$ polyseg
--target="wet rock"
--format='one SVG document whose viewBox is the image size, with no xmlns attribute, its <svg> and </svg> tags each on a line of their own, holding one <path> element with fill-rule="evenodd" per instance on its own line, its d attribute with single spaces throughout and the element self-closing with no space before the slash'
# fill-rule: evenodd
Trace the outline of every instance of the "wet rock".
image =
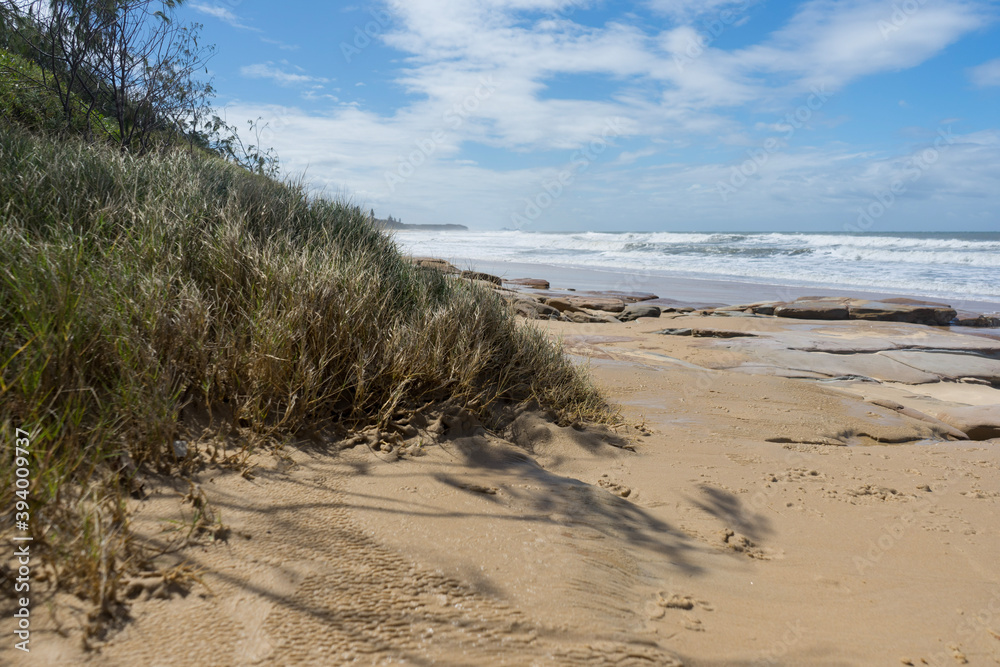
<svg viewBox="0 0 1000 667">
<path fill-rule="evenodd" d="M 569 303 L 576 308 L 609 312 L 621 312 L 630 301 L 623 293 L 601 292 L 577 292 L 567 289 L 536 293 L 547 301 L 554 299 L 560 299 Z M 631 298 L 636 298 L 634 294 Z"/>
<path fill-rule="evenodd" d="M 541 289 L 545 290 L 550 289 L 550 283 L 547 281 L 542 279 L 526 278 L 522 278 L 518 279 L 511 279 L 503 281 L 508 284 L 531 288 L 534 289 Z"/>
<path fill-rule="evenodd" d="M 567 312 L 572 313 L 582 312 L 582 310 L 571 303 L 568 299 L 560 298 L 548 298 L 544 300 L 544 304 L 559 311 L 561 313 Z"/>
<path fill-rule="evenodd" d="M 892 298 L 881 299 L 882 302 L 892 304 L 913 305 L 939 307 L 947 308 L 951 306 L 945 303 L 914 299 L 906 297 L 894 297 Z"/>
<path fill-rule="evenodd" d="M 777 306 L 773 311 L 775 316 L 787 318 L 817 320 L 841 320 L 848 319 L 849 313 L 847 305 L 841 300 L 819 298 L 814 300 L 799 300 Z"/>
<path fill-rule="evenodd" d="M 546 304 L 541 303 L 531 300 L 522 299 L 514 302 L 514 309 L 516 313 L 528 319 L 545 319 L 558 318 L 560 314 L 559 310 Z"/>
<path fill-rule="evenodd" d="M 905 304 L 888 301 L 870 301 L 858 299 L 851 299 L 848 304 L 849 315 L 850 319 L 902 322 L 932 325 L 946 325 L 956 317 L 956 311 L 949 306 L 930 302 L 922 303 L 918 302 Z"/>
<path fill-rule="evenodd" d="M 734 314 L 738 311 L 750 311 L 756 314 L 798 319 L 829 320 L 857 319 L 862 320 L 899 322 L 932 325 L 948 325 L 956 316 L 956 311 L 946 304 L 902 298 L 896 298 L 877 301 L 839 297 L 802 297 L 792 302 L 784 303 L 760 303 L 743 306 L 733 306 L 717 309 L 716 313 L 725 312 Z"/>
<path fill-rule="evenodd" d="M 602 294 L 618 298 L 627 303 L 635 303 L 659 299 L 658 295 L 652 293 L 634 292 L 611 290 L 600 294 Z"/>
<path fill-rule="evenodd" d="M 784 305 L 781 303 L 768 302 L 764 303 L 758 303 L 720 307 L 714 308 L 714 314 L 733 314 L 737 315 L 744 314 L 773 315 L 776 305 Z"/>
<path fill-rule="evenodd" d="M 578 323 L 606 323 L 610 321 L 621 321 L 610 317 L 592 315 L 582 311 L 575 312 L 564 313 L 564 317 L 573 322 Z"/>
<path fill-rule="evenodd" d="M 767 367 L 789 371 L 813 373 L 828 377 L 847 377 L 866 378 L 886 382 L 900 382 L 908 384 L 920 384 L 940 381 L 941 377 L 933 373 L 923 371 L 899 361 L 876 354 L 843 352 L 835 353 L 789 349 L 770 349 L 760 347 L 747 352 L 748 358 L 740 372 L 749 372 L 754 368 Z"/>
<path fill-rule="evenodd" d="M 707 338 L 726 338 L 749 337 L 755 337 L 755 334 L 745 332 L 733 331 L 703 329 L 681 328 L 669 328 L 654 332 L 662 335 L 689 336 Z"/>
<path fill-rule="evenodd" d="M 558 309 L 552 307 L 546 304 L 536 304 L 536 309 L 540 315 L 547 317 L 552 318 L 558 317 L 560 314 Z"/>
<path fill-rule="evenodd" d="M 693 336 L 693 330 L 689 328 L 667 328 L 654 333 L 665 335 L 684 336 Z"/>
<path fill-rule="evenodd" d="M 632 321 L 642 317 L 658 318 L 661 314 L 661 310 L 658 306 L 654 305 L 639 303 L 628 305 L 618 316 L 619 321 Z"/>
<path fill-rule="evenodd" d="M 539 314 L 536 306 L 539 304 L 527 301 L 519 300 L 514 303 L 513 306 L 514 311 L 519 315 L 528 319 L 537 319 Z"/>
<path fill-rule="evenodd" d="M 889 399 L 876 399 L 869 400 L 872 404 L 891 410 L 908 417 L 930 424 L 938 430 L 943 435 L 959 440 L 964 440 L 968 439 L 966 433 L 943 421 L 919 411 L 905 406 Z"/>
<path fill-rule="evenodd" d="M 752 312 L 759 315 L 763 315 L 767 316 L 774 315 L 776 307 L 775 303 L 765 303 L 767 304 L 754 305 L 750 306 Z"/>
<path fill-rule="evenodd" d="M 966 434 L 970 439 L 979 441 L 1000 438 L 1000 406 L 994 405 L 977 406 L 935 407 L 928 408 L 927 412 L 936 418 L 956 428 Z"/>
<path fill-rule="evenodd" d="M 611 297 L 597 297 L 576 296 L 569 298 L 569 302 L 576 307 L 591 310 L 597 310 L 615 313 L 621 313 L 625 308 L 625 303 L 622 299 Z"/>
<path fill-rule="evenodd" d="M 727 338 L 748 337 L 755 337 L 755 334 L 746 332 L 721 330 L 693 329 L 691 335 L 695 337 Z"/>
<path fill-rule="evenodd" d="M 933 351 L 909 350 L 880 351 L 881 356 L 889 358 L 916 369 L 950 379 L 974 378 L 1000 384 L 1000 360 L 977 354 L 969 354 Z"/>
<path fill-rule="evenodd" d="M 979 314 L 971 313 L 964 313 L 960 312 L 956 316 L 954 324 L 958 326 L 976 327 L 983 328 L 1000 328 L 1000 313 Z"/>
<path fill-rule="evenodd" d="M 519 292 L 512 292 L 509 296 L 516 299 L 533 301 L 537 303 L 545 303 L 546 298 L 540 295 L 536 294 L 527 293 Z"/>
</svg>

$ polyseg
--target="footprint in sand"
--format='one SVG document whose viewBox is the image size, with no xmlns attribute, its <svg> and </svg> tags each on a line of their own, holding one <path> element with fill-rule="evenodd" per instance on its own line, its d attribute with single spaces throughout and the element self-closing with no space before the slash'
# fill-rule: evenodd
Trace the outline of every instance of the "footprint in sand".
<svg viewBox="0 0 1000 667">
<path fill-rule="evenodd" d="M 728 528 L 720 532 L 721 539 L 726 548 L 737 553 L 742 553 L 751 558 L 759 560 L 772 560 L 772 555 L 761 548 L 749 538 Z"/>
<path fill-rule="evenodd" d="M 791 483 L 805 481 L 826 481 L 826 476 L 815 469 L 803 468 L 791 468 L 782 473 L 766 475 L 766 481 L 771 482 L 786 482 Z"/>
<path fill-rule="evenodd" d="M 650 620 L 658 620 L 664 618 L 668 613 L 673 611 L 690 612 L 698 608 L 708 611 L 715 610 L 707 601 L 698 599 L 691 595 L 664 592 L 660 591 L 655 599 L 647 603 L 647 615 Z M 697 620 L 690 614 L 684 614 L 684 621 Z"/>
<path fill-rule="evenodd" d="M 632 493 L 632 488 L 606 478 L 600 478 L 597 483 L 598 485 L 613 494 L 623 498 L 628 498 Z"/>
<path fill-rule="evenodd" d="M 850 497 L 844 499 L 853 504 L 857 504 L 857 500 L 903 501 L 908 501 L 914 498 L 914 495 L 903 493 L 894 488 L 870 484 L 865 484 L 855 489 L 846 491 L 844 495 Z"/>
</svg>

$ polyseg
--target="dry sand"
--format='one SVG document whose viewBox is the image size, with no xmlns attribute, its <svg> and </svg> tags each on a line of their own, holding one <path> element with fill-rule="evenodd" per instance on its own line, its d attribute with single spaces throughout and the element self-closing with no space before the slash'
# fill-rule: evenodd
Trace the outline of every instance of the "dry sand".
<svg viewBox="0 0 1000 667">
<path fill-rule="evenodd" d="M 589 359 L 595 379 L 623 409 L 618 434 L 579 425 L 559 426 L 541 411 L 525 411 L 505 433 L 490 433 L 459 414 L 441 439 L 422 434 L 411 455 L 310 445 L 256 457 L 255 475 L 208 471 L 199 478 L 201 490 L 229 531 L 228 537 L 162 557 L 198 569 L 202 581 L 186 591 L 154 579 L 135 583 L 129 621 L 83 652 L 76 608 L 63 597 L 55 608 L 65 633 L 36 632 L 29 661 L 0 645 L 0 662 L 22 664 L 169 665 L 317 664 L 914 665 L 1000 665 L 1000 441 L 952 441 L 930 412 L 971 406 L 1000 411 L 1000 392 L 988 382 L 942 380 L 942 362 L 961 362 L 960 377 L 976 375 L 981 357 L 955 353 L 1000 350 L 1000 341 L 914 325 L 853 322 L 807 323 L 761 318 L 661 318 L 618 324 L 542 323 L 577 356 Z M 190 489 L 161 487 L 133 508 L 138 529 L 163 545 L 177 536 L 175 520 Z M 696 327 L 754 334 L 736 339 L 653 334 L 665 327 Z M 952 357 L 899 357 L 901 350 Z"/>
</svg>

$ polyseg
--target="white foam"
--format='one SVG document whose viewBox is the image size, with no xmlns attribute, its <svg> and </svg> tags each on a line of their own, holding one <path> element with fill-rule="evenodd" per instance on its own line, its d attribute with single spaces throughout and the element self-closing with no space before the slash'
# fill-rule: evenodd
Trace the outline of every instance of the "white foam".
<svg viewBox="0 0 1000 667">
<path fill-rule="evenodd" d="M 406 251 L 413 254 L 587 268 L 740 281 L 823 286 L 831 288 L 865 288 L 910 295 L 972 300 L 997 301 L 1000 296 L 1000 234 L 958 235 L 859 235 L 835 234 L 631 232 L 532 233 L 515 231 L 459 232 L 427 232 L 398 231 L 395 238 Z"/>
</svg>

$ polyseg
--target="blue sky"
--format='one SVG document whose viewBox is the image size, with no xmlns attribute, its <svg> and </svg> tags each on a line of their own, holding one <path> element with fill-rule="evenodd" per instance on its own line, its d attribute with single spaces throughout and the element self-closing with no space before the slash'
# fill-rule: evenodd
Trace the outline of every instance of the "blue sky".
<svg viewBox="0 0 1000 667">
<path fill-rule="evenodd" d="M 193 0 L 180 10 L 182 19 L 204 23 L 203 39 L 219 48 L 210 64 L 219 106 L 232 124 L 261 116 L 269 123 L 264 142 L 277 150 L 286 173 L 302 176 L 313 188 L 412 223 L 462 223 L 474 229 L 736 231 L 1000 231 L 1000 2 L 933 0 L 850 1 L 650 0 L 632 3 L 560 0 L 416 0 L 367 4 Z"/>
</svg>

